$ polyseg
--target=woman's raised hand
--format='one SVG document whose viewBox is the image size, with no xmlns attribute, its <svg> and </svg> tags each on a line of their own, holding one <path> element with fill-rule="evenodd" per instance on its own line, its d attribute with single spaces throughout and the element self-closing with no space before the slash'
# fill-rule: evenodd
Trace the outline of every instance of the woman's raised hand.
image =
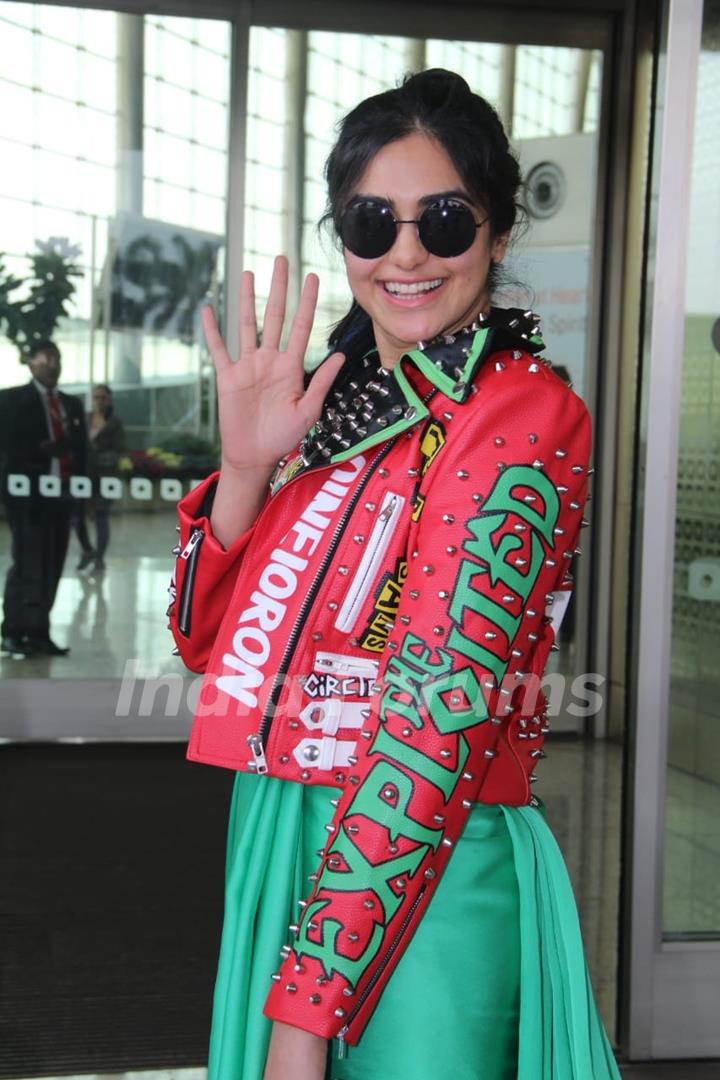
<svg viewBox="0 0 720 1080">
<path fill-rule="evenodd" d="M 285 349 L 281 351 L 280 342 L 285 315 L 288 280 L 288 262 L 284 256 L 278 256 L 275 261 L 260 344 L 257 331 L 253 274 L 247 270 L 242 274 L 240 296 L 240 353 L 236 363 L 231 360 L 210 307 L 202 309 L 202 322 L 206 340 L 216 370 L 222 468 L 240 471 L 268 471 L 302 439 L 319 416 L 324 399 L 344 360 L 342 353 L 335 353 L 322 364 L 305 391 L 303 362 L 314 318 L 319 283 L 316 274 L 307 275 Z"/>
</svg>

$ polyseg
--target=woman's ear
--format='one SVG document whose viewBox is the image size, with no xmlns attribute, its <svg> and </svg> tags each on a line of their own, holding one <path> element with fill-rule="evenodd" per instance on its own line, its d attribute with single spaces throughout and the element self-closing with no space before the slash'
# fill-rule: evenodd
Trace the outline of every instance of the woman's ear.
<svg viewBox="0 0 720 1080">
<path fill-rule="evenodd" d="M 491 259 L 493 263 L 498 264 L 502 261 L 505 255 L 510 236 L 510 230 L 497 236 L 492 243 L 491 254 Z"/>
</svg>

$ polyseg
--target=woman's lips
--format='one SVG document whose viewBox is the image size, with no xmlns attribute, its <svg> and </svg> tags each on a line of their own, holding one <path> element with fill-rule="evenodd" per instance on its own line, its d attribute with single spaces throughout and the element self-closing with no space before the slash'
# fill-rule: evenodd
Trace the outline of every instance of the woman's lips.
<svg viewBox="0 0 720 1080">
<path fill-rule="evenodd" d="M 414 292 L 391 292 L 388 286 L 394 284 L 390 282 L 383 282 L 377 283 L 386 301 L 396 307 L 405 309 L 421 307 L 431 302 L 443 289 L 448 279 L 433 279 L 433 283 L 436 280 L 440 282 L 433 287 Z M 424 285 L 425 281 L 416 283 Z"/>
</svg>

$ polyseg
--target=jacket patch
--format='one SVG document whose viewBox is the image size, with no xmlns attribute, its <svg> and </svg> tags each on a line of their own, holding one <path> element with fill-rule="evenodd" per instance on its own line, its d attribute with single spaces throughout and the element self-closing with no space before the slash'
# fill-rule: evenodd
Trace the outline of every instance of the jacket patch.
<svg viewBox="0 0 720 1080">
<path fill-rule="evenodd" d="M 394 570 L 384 575 L 376 591 L 373 607 L 368 623 L 359 640 L 359 644 L 362 648 L 372 652 L 382 652 L 394 624 L 400 602 L 403 586 L 407 576 L 407 561 L 401 557 L 396 562 Z"/>
<path fill-rule="evenodd" d="M 433 418 L 427 425 L 421 437 L 420 444 L 420 452 L 422 457 L 421 474 L 424 476 L 446 443 L 446 436 L 444 426 L 438 421 Z"/>
<path fill-rule="evenodd" d="M 296 475 L 300 472 L 304 464 L 302 456 L 298 454 L 296 457 L 277 467 L 270 480 L 270 489 L 271 495 L 275 495 L 278 491 Z"/>
</svg>

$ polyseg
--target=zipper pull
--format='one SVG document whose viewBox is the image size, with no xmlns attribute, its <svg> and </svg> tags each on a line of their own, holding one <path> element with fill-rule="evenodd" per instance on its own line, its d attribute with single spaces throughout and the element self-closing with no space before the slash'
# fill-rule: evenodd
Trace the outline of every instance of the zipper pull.
<svg viewBox="0 0 720 1080">
<path fill-rule="evenodd" d="M 203 537 L 203 531 L 198 528 L 192 530 L 192 532 L 186 545 L 180 553 L 179 558 L 186 560 L 188 559 L 197 545 Z"/>
<path fill-rule="evenodd" d="M 252 761 L 255 765 L 255 771 L 259 774 L 266 774 L 268 770 L 267 760 L 265 755 L 261 737 L 256 734 L 248 736 L 247 741 L 252 754 Z"/>
<path fill-rule="evenodd" d="M 345 1036 L 348 1030 L 348 1026 L 346 1024 L 338 1033 L 336 1037 L 338 1042 L 338 1060 L 342 1060 L 346 1058 L 347 1054 L 347 1047 L 345 1041 Z"/>
<path fill-rule="evenodd" d="M 393 496 L 391 500 L 385 508 L 380 513 L 378 520 L 386 522 L 392 517 L 397 503 L 397 497 Z"/>
</svg>

